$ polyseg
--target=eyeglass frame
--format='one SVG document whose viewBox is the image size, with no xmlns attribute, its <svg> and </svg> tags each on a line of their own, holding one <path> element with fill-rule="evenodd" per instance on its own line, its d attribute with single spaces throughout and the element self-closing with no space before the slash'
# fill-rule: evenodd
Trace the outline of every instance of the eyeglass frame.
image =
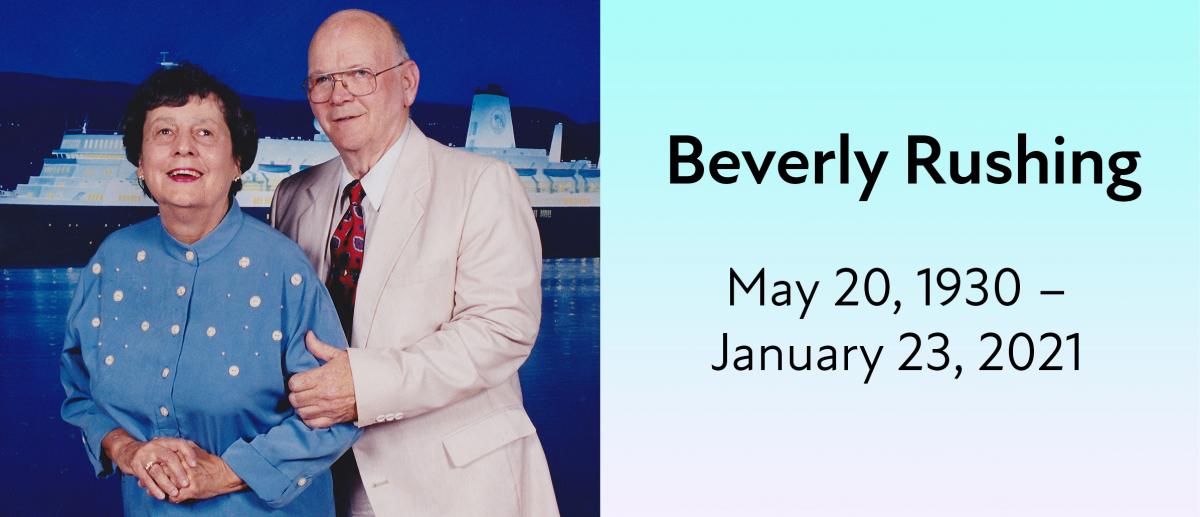
<svg viewBox="0 0 1200 517">
<path fill-rule="evenodd" d="M 341 83 L 348 93 L 357 97 L 361 97 L 370 95 L 376 92 L 378 88 L 378 76 L 386 72 L 397 68 L 411 61 L 411 59 L 405 59 L 398 64 L 378 72 L 374 72 L 368 67 L 358 67 L 330 73 L 318 74 L 314 77 L 329 76 L 334 82 L 330 90 L 330 97 L 322 101 L 316 101 L 312 99 L 312 91 L 317 86 L 309 87 L 309 82 L 314 78 L 310 77 L 305 78 L 302 82 L 301 87 L 306 92 L 306 96 L 310 102 L 319 103 L 317 104 L 328 102 L 332 99 L 333 92 L 336 88 L 337 83 Z M 361 70 L 365 70 L 373 75 L 373 86 L 371 91 L 360 95 L 351 93 L 348 85 L 342 76 L 347 73 L 354 72 Z"/>
</svg>

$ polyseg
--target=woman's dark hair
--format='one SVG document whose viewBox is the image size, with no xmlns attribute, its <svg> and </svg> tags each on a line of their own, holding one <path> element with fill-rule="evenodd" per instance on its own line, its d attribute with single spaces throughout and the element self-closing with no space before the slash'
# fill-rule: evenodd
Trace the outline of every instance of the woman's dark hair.
<svg viewBox="0 0 1200 517">
<path fill-rule="evenodd" d="M 253 113 L 243 107 L 239 96 L 231 89 L 198 66 L 190 63 L 184 63 L 176 67 L 160 69 L 152 74 L 138 87 L 128 105 L 123 120 L 123 142 L 128 160 L 137 168 L 141 157 L 144 125 L 147 113 L 161 106 L 178 107 L 186 105 L 192 97 L 205 98 L 213 94 L 218 101 L 232 138 L 232 151 L 243 173 L 249 170 L 256 157 L 258 142 L 256 124 Z M 231 184 L 229 194 L 230 200 L 242 188 L 241 178 Z M 149 191 L 143 183 L 141 187 L 144 193 L 153 200 Z"/>
</svg>

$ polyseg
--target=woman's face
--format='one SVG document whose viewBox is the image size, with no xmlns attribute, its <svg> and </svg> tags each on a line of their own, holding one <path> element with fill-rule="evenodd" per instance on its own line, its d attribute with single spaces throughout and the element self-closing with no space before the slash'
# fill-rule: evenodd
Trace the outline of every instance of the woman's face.
<svg viewBox="0 0 1200 517">
<path fill-rule="evenodd" d="M 225 204 L 231 183 L 240 176 L 241 171 L 232 151 L 232 139 L 217 98 L 211 95 L 205 98 L 191 97 L 186 105 L 178 107 L 161 106 L 148 112 L 144 125 L 142 150 L 139 171 L 148 189 L 160 207 L 183 208 L 215 208 Z"/>
</svg>

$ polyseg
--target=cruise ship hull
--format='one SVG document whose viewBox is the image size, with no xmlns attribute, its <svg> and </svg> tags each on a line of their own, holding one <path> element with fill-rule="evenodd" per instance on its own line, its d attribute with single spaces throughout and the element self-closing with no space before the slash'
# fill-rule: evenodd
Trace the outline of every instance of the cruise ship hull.
<svg viewBox="0 0 1200 517">
<path fill-rule="evenodd" d="M 84 265 L 107 235 L 116 230 L 157 215 L 157 206 L 79 206 L 40 204 L 0 204 L 0 267 L 70 267 Z M 572 206 L 567 207 L 537 207 L 533 209 L 541 236 L 544 258 L 599 257 L 599 206 Z M 267 222 L 269 210 L 265 207 L 243 207 L 248 213 Z"/>
</svg>

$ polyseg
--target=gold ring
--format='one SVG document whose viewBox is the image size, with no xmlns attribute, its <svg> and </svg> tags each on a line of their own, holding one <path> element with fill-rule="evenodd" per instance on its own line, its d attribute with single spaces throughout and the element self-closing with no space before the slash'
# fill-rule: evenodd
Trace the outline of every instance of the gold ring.
<svg viewBox="0 0 1200 517">
<path fill-rule="evenodd" d="M 152 460 L 144 465 L 144 468 L 147 472 L 153 466 L 158 464 L 159 462 L 156 460 Z"/>
</svg>

